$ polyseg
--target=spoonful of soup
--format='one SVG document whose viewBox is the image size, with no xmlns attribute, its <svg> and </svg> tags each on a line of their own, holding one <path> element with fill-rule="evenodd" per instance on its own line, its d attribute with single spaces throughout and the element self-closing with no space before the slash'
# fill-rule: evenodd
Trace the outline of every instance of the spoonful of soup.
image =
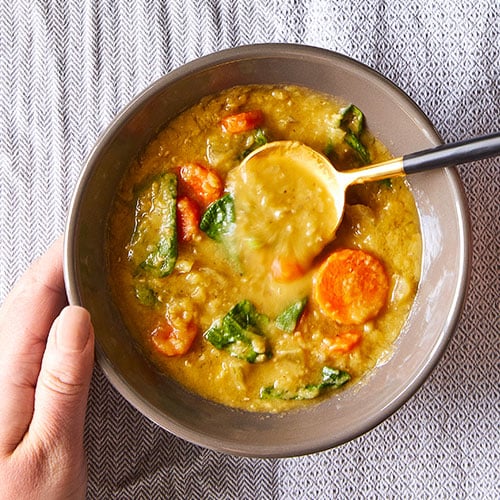
<svg viewBox="0 0 500 500">
<path fill-rule="evenodd" d="M 229 173 L 227 181 L 229 189 L 237 201 L 236 210 L 239 252 L 248 266 L 263 265 L 270 268 L 275 279 L 285 282 L 298 278 L 308 270 L 313 260 L 334 237 L 343 216 L 346 190 L 349 186 L 487 158 L 500 154 L 500 132 L 488 136 L 436 147 L 357 169 L 344 171 L 337 171 L 327 157 L 313 149 L 297 141 L 279 141 L 271 142 L 257 149 L 247 156 L 240 165 Z"/>
</svg>

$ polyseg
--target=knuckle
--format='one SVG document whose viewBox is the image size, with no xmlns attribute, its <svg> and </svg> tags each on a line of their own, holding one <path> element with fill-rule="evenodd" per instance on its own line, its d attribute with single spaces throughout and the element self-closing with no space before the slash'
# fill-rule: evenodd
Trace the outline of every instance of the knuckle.
<svg viewBox="0 0 500 500">
<path fill-rule="evenodd" d="M 63 371 L 57 370 L 46 370 L 41 373 L 41 379 L 40 381 L 43 386 L 51 392 L 67 396 L 77 395 L 83 390 L 83 384 Z"/>
</svg>

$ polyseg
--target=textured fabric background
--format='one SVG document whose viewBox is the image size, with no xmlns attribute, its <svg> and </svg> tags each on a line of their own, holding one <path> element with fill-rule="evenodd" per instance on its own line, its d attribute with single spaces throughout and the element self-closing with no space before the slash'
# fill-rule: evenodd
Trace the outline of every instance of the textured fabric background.
<svg viewBox="0 0 500 500">
<path fill-rule="evenodd" d="M 397 83 L 425 110 L 446 142 L 500 130 L 500 5 L 498 0 L 393 0 L 352 0 L 348 2 L 321 0 L 53 0 L 0 0 L 0 301 L 32 259 L 41 253 L 63 229 L 70 198 L 82 164 L 99 134 L 126 103 L 158 77 L 192 59 L 223 48 L 258 42 L 289 42 L 309 44 L 337 51 L 366 63 Z M 86 432 L 89 461 L 89 498 L 255 499 L 398 498 L 500 498 L 500 408 L 499 404 L 500 366 L 499 318 L 500 162 L 497 158 L 459 167 L 471 209 L 474 253 L 470 291 L 461 323 L 440 364 L 419 392 L 402 409 L 370 433 L 339 448 L 306 457 L 270 460 L 235 458 L 190 445 L 154 426 L 124 401 L 96 367 L 91 392 Z"/>
</svg>

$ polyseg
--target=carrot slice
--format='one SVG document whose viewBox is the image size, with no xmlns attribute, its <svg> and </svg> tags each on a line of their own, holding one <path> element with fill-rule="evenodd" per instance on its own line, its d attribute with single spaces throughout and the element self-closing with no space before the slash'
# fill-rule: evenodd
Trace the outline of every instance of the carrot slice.
<svg viewBox="0 0 500 500">
<path fill-rule="evenodd" d="M 358 331 L 348 331 L 335 336 L 328 336 L 324 337 L 322 341 L 322 345 L 328 355 L 341 354 L 345 354 L 350 352 L 361 342 L 362 333 Z"/>
<path fill-rule="evenodd" d="M 221 121 L 221 125 L 224 132 L 235 134 L 240 133 L 254 129 L 262 124 L 264 116 L 261 110 L 253 110 L 249 111 L 243 112 L 224 117 Z"/>
<path fill-rule="evenodd" d="M 155 347 L 158 351 L 167 356 L 177 356 L 185 354 L 188 352 L 197 334 L 197 328 L 195 324 L 191 322 L 186 324 L 184 329 L 175 328 L 167 319 L 154 329 L 151 334 L 152 340 Z"/>
<path fill-rule="evenodd" d="M 332 253 L 320 267 L 314 279 L 313 296 L 323 312 L 337 322 L 350 325 L 361 324 L 375 317 L 386 303 L 389 286 L 389 281 L 382 262 L 370 254 L 362 250 L 342 249 Z"/>
<path fill-rule="evenodd" d="M 180 241 L 192 241 L 196 236 L 200 234 L 199 225 L 201 216 L 198 204 L 190 198 L 186 196 L 183 196 L 177 199 L 177 227 L 178 237 Z"/>
<path fill-rule="evenodd" d="M 279 282 L 289 282 L 299 278 L 305 273 L 299 264 L 295 259 L 281 256 L 274 259 L 271 266 L 271 272 L 274 279 Z"/>
<path fill-rule="evenodd" d="M 180 167 L 179 174 L 181 181 L 181 186 L 189 197 L 193 199 L 204 209 L 211 203 L 215 201 L 221 197 L 223 190 L 223 183 L 217 173 L 197 163 L 188 163 Z"/>
</svg>

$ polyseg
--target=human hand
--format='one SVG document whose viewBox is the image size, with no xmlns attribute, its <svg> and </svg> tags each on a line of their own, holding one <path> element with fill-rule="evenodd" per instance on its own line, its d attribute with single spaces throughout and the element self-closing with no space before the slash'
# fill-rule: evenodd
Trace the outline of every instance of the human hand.
<svg viewBox="0 0 500 500">
<path fill-rule="evenodd" d="M 87 474 L 83 442 L 84 421 L 94 356 L 94 335 L 89 313 L 81 307 L 66 305 L 62 266 L 62 239 L 59 239 L 21 278 L 6 299 L 0 310 L 0 454 L 0 499 L 33 499 L 85 498 Z"/>
</svg>

